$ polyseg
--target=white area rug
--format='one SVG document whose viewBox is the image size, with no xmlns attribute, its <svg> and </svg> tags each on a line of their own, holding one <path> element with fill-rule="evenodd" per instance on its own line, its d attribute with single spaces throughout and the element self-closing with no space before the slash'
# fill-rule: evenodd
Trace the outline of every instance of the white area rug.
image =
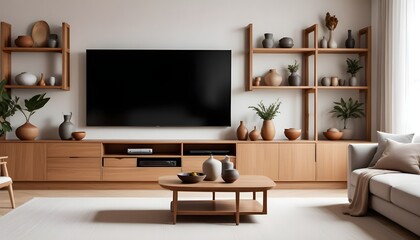
<svg viewBox="0 0 420 240">
<path fill-rule="evenodd" d="M 341 213 L 343 206 L 348 201 L 344 198 L 268 198 L 268 215 L 262 215 L 242 216 L 240 225 L 235 225 L 233 216 L 179 216 L 177 225 L 173 225 L 169 208 L 170 198 L 87 198 L 35 198 L 0 218 L 0 240 L 60 240 L 64 239 L 91 240 L 97 239 L 104 240 L 111 239 L 179 240 L 177 239 L 209 240 L 288 239 L 322 240 L 349 239 L 359 240 L 368 239 L 417 239 L 414 235 L 408 234 L 379 215 L 375 214 L 365 217 L 351 217 Z"/>
</svg>

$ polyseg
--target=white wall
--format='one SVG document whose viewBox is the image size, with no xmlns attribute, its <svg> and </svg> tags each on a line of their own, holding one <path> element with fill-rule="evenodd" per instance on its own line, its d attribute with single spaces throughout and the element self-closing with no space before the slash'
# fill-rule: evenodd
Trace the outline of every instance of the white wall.
<svg viewBox="0 0 420 240">
<path fill-rule="evenodd" d="M 277 91 L 270 90 L 246 92 L 244 88 L 245 80 L 245 28 L 250 23 L 254 23 L 254 40 L 259 47 L 264 32 L 273 32 L 276 41 L 285 36 L 294 38 L 296 48 L 302 46 L 302 30 L 316 23 L 320 25 L 320 36 L 328 36 L 324 23 L 324 18 L 327 11 L 337 16 L 339 23 L 334 35 L 342 47 L 347 36 L 347 29 L 352 29 L 356 38 L 356 30 L 370 25 L 371 19 L 370 1 L 360 0 L 296 0 L 292 1 L 280 0 L 136 0 L 32 0 L 0 0 L 0 20 L 12 24 L 12 40 L 19 35 L 29 34 L 33 23 L 39 20 L 46 20 L 55 33 L 63 21 L 69 23 L 71 27 L 71 91 L 48 90 L 46 95 L 52 98 L 49 103 L 32 117 L 31 122 L 40 128 L 40 139 L 58 139 L 58 126 L 63 120 L 62 112 L 73 112 L 72 122 L 81 130 L 87 131 L 87 139 L 235 139 L 235 132 L 240 120 L 244 120 L 250 130 L 255 124 L 260 129 L 261 121 L 248 106 L 257 104 L 261 100 L 268 104 L 278 98 L 282 101 L 281 113 L 275 120 L 277 131 L 276 138 L 284 139 L 283 128 L 301 127 L 301 96 L 299 92 Z M 128 48 L 181 49 L 232 49 L 232 128 L 152 128 L 130 127 L 86 127 L 85 120 L 85 52 L 86 48 Z M 38 74 L 42 72 L 53 74 L 59 71 L 60 65 L 50 61 L 42 54 L 31 56 L 27 54 L 13 53 L 12 76 L 27 70 Z M 287 79 L 287 74 L 282 69 L 299 57 L 291 55 L 271 61 L 273 65 L 255 65 L 256 75 L 265 69 L 276 68 L 283 73 L 283 78 Z M 344 61 L 334 65 L 324 65 L 318 70 L 318 75 L 338 75 L 342 78 L 346 78 Z M 38 90 L 14 90 L 12 94 L 24 98 L 46 91 Z M 18 112 L 11 120 L 14 129 L 24 123 L 24 118 Z M 321 129 L 331 126 L 341 127 L 335 120 L 328 117 L 321 124 Z M 320 105 L 321 115 L 332 107 L 332 101 L 328 100 Z M 123 79 L 116 79 L 115 85 L 118 92 L 118 84 L 125 84 Z M 7 135 L 8 140 L 16 138 L 13 132 Z M 260 59 L 263 64 L 268 60 Z"/>
</svg>

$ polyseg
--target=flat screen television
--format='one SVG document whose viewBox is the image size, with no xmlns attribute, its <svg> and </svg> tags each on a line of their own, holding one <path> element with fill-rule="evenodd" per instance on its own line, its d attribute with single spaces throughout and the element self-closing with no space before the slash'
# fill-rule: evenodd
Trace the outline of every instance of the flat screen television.
<svg viewBox="0 0 420 240">
<path fill-rule="evenodd" d="M 86 126 L 157 126 L 168 127 L 175 126 L 196 127 L 203 126 L 224 127 L 231 126 L 231 50 L 152 50 L 130 49 L 86 49 Z"/>
</svg>

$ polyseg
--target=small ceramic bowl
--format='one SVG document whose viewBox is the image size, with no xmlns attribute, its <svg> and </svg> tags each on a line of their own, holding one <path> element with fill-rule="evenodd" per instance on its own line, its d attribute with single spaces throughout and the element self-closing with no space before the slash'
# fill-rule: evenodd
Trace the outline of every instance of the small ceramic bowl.
<svg viewBox="0 0 420 240">
<path fill-rule="evenodd" d="M 81 140 L 86 136 L 86 132 L 82 131 L 77 131 L 72 133 L 72 137 L 76 140 Z"/>
<path fill-rule="evenodd" d="M 186 172 L 182 173 L 178 173 L 177 175 L 180 180 L 184 183 L 197 183 L 203 181 L 206 176 L 204 173 L 196 172 L 196 176 L 195 174 L 194 176 L 192 172 Z"/>
<path fill-rule="evenodd" d="M 340 140 L 342 138 L 343 134 L 343 132 L 338 132 L 330 131 L 326 131 L 328 132 L 323 132 L 323 135 L 329 140 Z"/>
<path fill-rule="evenodd" d="M 301 133 L 301 129 L 289 128 L 290 129 L 285 129 L 284 132 L 285 136 L 290 140 L 295 140 L 300 137 Z"/>
</svg>

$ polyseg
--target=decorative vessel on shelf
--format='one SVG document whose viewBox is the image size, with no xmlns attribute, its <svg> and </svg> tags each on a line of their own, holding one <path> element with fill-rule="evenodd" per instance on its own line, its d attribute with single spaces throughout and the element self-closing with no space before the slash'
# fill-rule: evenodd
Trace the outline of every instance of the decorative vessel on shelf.
<svg viewBox="0 0 420 240">
<path fill-rule="evenodd" d="M 71 134 L 74 139 L 79 141 L 83 139 L 84 137 L 85 139 L 86 133 L 85 131 L 74 131 L 76 132 L 72 132 L 72 134 Z"/>
<path fill-rule="evenodd" d="M 249 108 L 253 109 L 260 118 L 264 120 L 263 123 L 261 131 L 261 135 L 264 141 L 265 140 L 273 140 L 276 132 L 273 120 L 275 116 L 279 113 L 279 108 L 281 103 L 278 98 L 274 103 L 270 104 L 267 108 L 262 101 L 256 106 L 249 106 Z"/>
<path fill-rule="evenodd" d="M 326 27 L 329 29 L 329 37 L 328 44 L 328 48 L 337 48 L 337 43 L 334 38 L 334 31 L 337 26 L 338 22 L 338 20 L 334 14 L 332 17 L 328 11 L 325 18 Z"/>
<path fill-rule="evenodd" d="M 330 86 L 331 85 L 331 81 L 330 77 L 323 77 L 321 80 L 321 85 L 324 86 Z"/>
<path fill-rule="evenodd" d="M 323 37 L 320 41 L 320 46 L 318 47 L 323 48 L 328 48 L 328 42 L 326 38 L 325 37 L 324 35 Z"/>
<path fill-rule="evenodd" d="M 293 39 L 289 37 L 284 37 L 279 40 L 279 47 L 282 48 L 292 48 L 294 45 Z"/>
<path fill-rule="evenodd" d="M 11 102 L 14 107 L 14 109 L 20 111 L 24 115 L 25 119 L 25 123 L 16 129 L 15 133 L 17 137 L 21 140 L 34 140 L 38 136 L 39 130 L 36 126 L 30 123 L 30 119 L 33 114 L 42 107 L 48 102 L 50 98 L 45 98 L 45 93 L 43 94 L 39 94 L 34 96 L 29 99 L 24 100 L 24 107 L 20 106 L 19 102 L 19 98 L 17 97 Z M 28 114 L 24 113 L 27 112 Z"/>
<path fill-rule="evenodd" d="M 33 74 L 29 72 L 23 72 L 15 76 L 15 81 L 18 85 L 31 86 L 36 85 L 37 81 L 37 77 Z"/>
<path fill-rule="evenodd" d="M 260 133 L 257 129 L 255 125 L 254 128 L 249 134 L 249 137 L 251 141 L 255 141 L 258 140 L 258 139 L 260 135 Z"/>
<path fill-rule="evenodd" d="M 265 33 L 264 35 L 265 39 L 262 42 L 263 47 L 266 48 L 272 48 L 274 47 L 274 43 L 273 34 L 271 33 Z"/>
<path fill-rule="evenodd" d="M 221 176 L 222 170 L 222 165 L 221 161 L 217 160 L 213 158 L 213 155 L 209 155 L 211 156 L 205 161 L 204 162 L 202 166 L 203 173 L 206 175 L 204 179 L 204 180 L 209 181 L 214 181 L 219 177 Z"/>
<path fill-rule="evenodd" d="M 329 131 L 325 131 L 327 132 L 323 132 L 323 135 L 329 140 L 340 140 L 342 137 L 343 133 L 339 131 L 337 132 Z"/>
<path fill-rule="evenodd" d="M 358 84 L 357 80 L 356 75 L 359 70 L 363 68 L 364 67 L 360 65 L 360 60 L 358 59 L 347 58 L 346 60 L 347 66 L 347 73 L 349 73 L 351 74 L 351 78 L 349 80 L 349 85 L 352 86 L 357 86 Z"/>
<path fill-rule="evenodd" d="M 240 121 L 240 124 L 237 129 L 237 139 L 240 140 L 247 140 L 248 136 L 248 131 L 244 123 L 242 122 L 244 121 Z"/>
<path fill-rule="evenodd" d="M 346 49 L 347 48 L 354 48 L 355 46 L 355 41 L 353 37 L 352 38 L 352 34 L 351 31 L 353 30 L 348 30 L 348 37 L 345 42 Z"/>
<path fill-rule="evenodd" d="M 228 169 L 232 169 L 234 168 L 234 164 L 230 161 L 230 158 L 227 154 L 223 160 L 221 160 L 222 166 L 222 174 L 223 172 L 223 171 Z"/>
<path fill-rule="evenodd" d="M 270 86 L 279 86 L 282 82 L 282 77 L 277 73 L 276 69 L 270 69 L 268 73 L 264 76 L 264 81 L 265 85 Z"/>
<path fill-rule="evenodd" d="M 20 35 L 22 36 L 18 36 L 15 40 L 15 43 L 17 47 L 32 47 L 34 43 L 32 37 L 28 35 Z"/>
<path fill-rule="evenodd" d="M 299 138 L 301 134 L 301 129 L 289 128 L 287 129 L 285 129 L 284 132 L 285 136 L 290 140 L 295 140 Z"/>
<path fill-rule="evenodd" d="M 331 86 L 338 86 L 339 84 L 338 77 L 334 77 L 336 76 L 332 77 L 331 78 Z"/>
<path fill-rule="evenodd" d="M 63 114 L 64 120 L 60 125 L 59 128 L 59 135 L 62 140 L 72 140 L 72 133 L 75 132 L 75 127 L 71 121 L 72 113 L 71 111 L 70 114 Z"/>
<path fill-rule="evenodd" d="M 290 73 L 288 80 L 289 86 L 300 86 L 301 84 L 301 78 L 299 74 L 297 72 L 299 68 L 299 65 L 295 59 L 295 63 L 291 65 L 288 65 L 288 69 Z"/>
</svg>

